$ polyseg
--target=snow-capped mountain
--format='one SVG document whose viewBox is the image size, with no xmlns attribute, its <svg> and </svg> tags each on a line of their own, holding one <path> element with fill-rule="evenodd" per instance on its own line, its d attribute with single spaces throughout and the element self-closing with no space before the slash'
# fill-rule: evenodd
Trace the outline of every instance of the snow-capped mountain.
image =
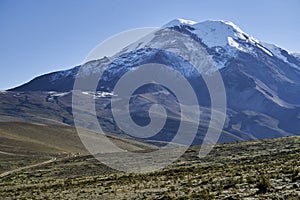
<svg viewBox="0 0 300 200">
<path fill-rule="evenodd" d="M 200 52 L 203 47 L 208 54 L 214 64 L 220 72 L 224 80 L 227 96 L 228 107 L 226 131 L 233 136 L 228 141 L 246 139 L 265 138 L 299 134 L 300 126 L 300 62 L 299 55 L 292 54 L 275 45 L 265 43 L 258 40 L 243 31 L 233 23 L 228 21 L 211 21 L 197 22 L 180 19 L 175 19 L 162 27 L 160 31 L 173 30 L 190 37 L 202 47 L 189 47 L 193 44 L 185 40 L 176 40 L 176 45 L 180 47 L 181 51 L 196 62 L 201 62 Z M 209 105 L 209 98 L 203 81 L 195 69 L 185 60 L 169 52 L 159 49 L 169 49 L 173 47 L 173 38 L 165 34 L 157 34 L 153 33 L 145 40 L 137 41 L 112 58 L 103 58 L 86 63 L 81 66 L 84 72 L 80 75 L 87 78 L 103 68 L 99 67 L 112 61 L 107 70 L 103 71 L 103 77 L 97 89 L 110 92 L 118 80 L 123 74 L 139 65 L 152 62 L 164 64 L 172 67 L 188 78 L 194 88 L 202 88 L 203 91 L 199 92 L 198 97 L 203 99 L 202 106 Z M 44 75 L 36 78 L 22 86 L 12 89 L 12 91 L 45 91 L 68 92 L 72 90 L 75 78 L 80 66 L 71 69 Z M 212 73 L 211 69 L 206 69 L 199 67 L 200 71 L 207 74 Z M 139 92 L 145 94 L 151 93 L 152 89 Z"/>
<path fill-rule="evenodd" d="M 222 20 L 216 21 L 210 20 L 198 23 L 190 20 L 176 19 L 163 26 L 165 28 L 174 29 L 186 34 L 192 35 L 200 40 L 201 44 L 205 46 L 212 57 L 217 67 L 220 69 L 224 68 L 229 60 L 236 58 L 241 53 L 246 53 L 256 57 L 263 55 L 273 57 L 282 61 L 296 68 L 299 68 L 299 54 L 295 53 L 291 54 L 277 46 L 259 41 L 241 30 L 238 26 L 231 22 Z M 65 83 L 60 85 L 57 83 L 74 78 L 78 71 L 79 66 L 68 70 L 51 73 L 36 78 L 30 82 L 30 88 L 27 83 L 12 90 L 52 90 L 67 91 L 72 89 L 72 84 Z M 163 39 L 154 36 L 149 41 L 141 41 L 145 43 L 138 42 L 138 52 L 132 52 L 132 50 L 137 50 L 133 46 L 121 53 L 128 53 L 128 55 L 123 55 L 115 60 L 112 64 L 114 68 L 119 68 L 118 66 L 125 63 L 146 63 L 145 59 L 150 57 L 157 53 L 147 50 L 143 51 L 141 46 L 145 46 L 148 48 L 158 49 L 165 48 L 164 44 L 168 44 L 163 37 Z M 82 66 L 85 70 L 86 76 L 90 76 L 93 72 L 102 70 L 98 68 L 99 63 L 104 63 L 109 61 L 108 57 L 102 59 L 93 61 L 86 63 Z M 35 82 L 39 82 L 44 83 L 32 86 Z M 181 70 L 186 70 L 186 68 L 181 68 Z M 137 53 L 140 56 L 136 56 Z"/>
</svg>

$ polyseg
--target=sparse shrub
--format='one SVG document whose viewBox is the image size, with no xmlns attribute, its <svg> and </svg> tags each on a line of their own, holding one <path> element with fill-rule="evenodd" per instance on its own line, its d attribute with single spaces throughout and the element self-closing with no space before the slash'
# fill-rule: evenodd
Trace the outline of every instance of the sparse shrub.
<svg viewBox="0 0 300 200">
<path fill-rule="evenodd" d="M 236 185 L 237 183 L 238 185 L 238 180 L 233 178 L 231 178 L 227 181 L 226 182 L 226 186 L 225 184 L 223 188 L 226 190 L 230 188 L 234 188 Z"/>
<path fill-rule="evenodd" d="M 271 185 L 269 177 L 265 176 L 266 175 L 261 175 L 259 178 L 259 182 L 257 183 L 258 193 L 265 193 L 270 189 Z"/>
<path fill-rule="evenodd" d="M 194 186 L 193 185 L 192 180 L 189 178 L 187 182 L 187 186 L 190 187 Z"/>
<path fill-rule="evenodd" d="M 170 191 L 175 191 L 176 189 L 174 185 L 170 186 Z"/>
<path fill-rule="evenodd" d="M 220 196 L 223 192 L 224 187 L 223 183 L 220 183 L 220 184 L 218 188 L 218 192 Z"/>
<path fill-rule="evenodd" d="M 256 180 L 255 178 L 251 176 L 247 176 L 246 179 L 248 184 L 253 184 L 257 181 Z"/>
<path fill-rule="evenodd" d="M 205 189 L 203 190 L 198 193 L 194 193 L 191 195 L 192 199 L 197 199 L 206 200 L 210 200 L 215 199 L 215 198 L 214 194 L 211 194 L 209 189 Z"/>
<path fill-rule="evenodd" d="M 172 200 L 173 199 L 168 192 L 164 192 L 163 196 L 157 199 L 162 200 Z"/>
<path fill-rule="evenodd" d="M 300 180 L 299 171 L 299 169 L 294 169 L 294 171 L 291 177 L 292 182 L 297 182 L 295 181 Z"/>
</svg>

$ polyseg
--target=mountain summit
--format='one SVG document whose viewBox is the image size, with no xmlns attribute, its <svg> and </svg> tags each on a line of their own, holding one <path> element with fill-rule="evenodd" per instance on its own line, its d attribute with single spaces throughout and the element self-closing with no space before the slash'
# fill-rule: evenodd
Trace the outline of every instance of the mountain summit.
<svg viewBox="0 0 300 200">
<path fill-rule="evenodd" d="M 200 38 L 202 39 L 205 45 L 210 48 L 213 47 L 230 45 L 230 42 L 228 40 L 229 37 L 236 40 L 240 40 L 239 39 L 251 42 L 256 42 L 258 41 L 251 37 L 240 29 L 238 26 L 233 23 L 229 21 L 217 20 L 209 20 L 202 22 L 196 22 L 188 20 L 179 19 L 175 19 L 163 26 L 165 27 L 186 26 L 190 27 L 191 32 L 195 34 Z"/>
<path fill-rule="evenodd" d="M 231 21 L 217 20 L 209 20 L 201 22 L 197 22 L 189 20 L 181 19 L 176 19 L 171 21 L 162 27 L 186 27 L 192 33 L 202 40 L 203 43 L 209 48 L 228 56 L 232 58 L 237 56 L 238 51 L 254 54 L 256 53 L 254 49 L 258 48 L 263 51 L 270 56 L 274 56 L 288 63 L 293 66 L 295 66 L 293 62 L 288 62 L 288 58 L 291 56 L 295 56 L 298 54 L 290 54 L 285 50 L 275 45 L 261 42 L 253 37 L 246 33 L 240 28 Z M 226 61 L 223 60 L 223 63 L 219 63 L 219 67 L 223 68 Z"/>
</svg>

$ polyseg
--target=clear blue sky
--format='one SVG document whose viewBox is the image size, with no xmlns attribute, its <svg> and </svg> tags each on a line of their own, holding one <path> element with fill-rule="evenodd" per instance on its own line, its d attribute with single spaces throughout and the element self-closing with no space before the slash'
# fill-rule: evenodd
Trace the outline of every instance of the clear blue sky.
<svg viewBox="0 0 300 200">
<path fill-rule="evenodd" d="M 276 44 L 292 52 L 300 52 L 300 0 L 257 0 L 249 1 L 227 0 L 211 0 L 207 1 L 195 0 L 111 0 L 23 0 L 0 0 L 0 89 L 7 89 L 21 84 L 38 75 L 58 70 L 70 68 L 81 63 L 90 51 L 103 40 L 112 35 L 130 29 L 144 27 L 158 27 L 175 18 L 184 18 L 202 22 L 207 19 L 221 19 L 233 21 L 246 32 L 260 40 Z"/>
</svg>

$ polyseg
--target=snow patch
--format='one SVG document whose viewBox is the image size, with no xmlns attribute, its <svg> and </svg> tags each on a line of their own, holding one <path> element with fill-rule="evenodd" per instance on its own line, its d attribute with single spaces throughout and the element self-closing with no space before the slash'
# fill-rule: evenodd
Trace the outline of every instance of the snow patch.
<svg viewBox="0 0 300 200">
<path fill-rule="evenodd" d="M 116 96 L 112 93 L 108 92 L 96 92 L 95 96 L 94 94 L 94 99 L 99 98 L 107 97 Z"/>
<path fill-rule="evenodd" d="M 195 24 L 192 26 L 195 30 L 191 31 L 194 33 L 200 38 L 202 39 L 202 40 L 209 48 L 219 46 L 224 46 L 228 44 L 228 37 L 237 38 L 238 38 L 237 31 L 235 31 L 234 27 L 231 26 L 227 24 L 222 21 L 206 21 L 204 22 Z"/>
<path fill-rule="evenodd" d="M 188 24 L 191 25 L 198 23 L 196 22 L 191 20 L 187 20 L 179 18 L 177 19 L 180 23 L 184 24 Z"/>
<path fill-rule="evenodd" d="M 229 45 L 236 48 L 240 50 L 241 51 L 246 52 L 248 51 L 244 48 L 237 42 L 231 37 L 228 37 L 228 41 Z"/>
<path fill-rule="evenodd" d="M 61 93 L 59 92 L 55 92 L 51 91 L 53 92 L 47 92 L 53 97 L 60 97 L 68 95 L 70 92 L 65 92 Z"/>
<path fill-rule="evenodd" d="M 300 53 L 290 53 L 290 55 L 291 55 L 299 59 L 300 59 Z"/>
<path fill-rule="evenodd" d="M 190 20 L 183 19 L 179 18 L 176 19 L 171 21 L 165 25 L 164 24 L 163 28 L 176 26 L 183 25 L 192 25 L 197 24 L 197 22 Z"/>
<path fill-rule="evenodd" d="M 295 63 L 290 63 L 287 58 L 288 57 L 286 57 L 281 53 L 282 49 L 279 47 L 275 45 L 262 42 L 261 44 L 270 51 L 272 52 L 272 54 L 286 63 L 287 63 L 294 68 L 299 70 L 300 68 L 300 67 L 294 64 Z"/>
<path fill-rule="evenodd" d="M 109 92 L 97 91 L 96 93 L 94 92 L 89 91 L 85 91 L 83 92 L 82 93 L 82 94 L 87 95 L 93 96 L 94 99 L 98 98 L 109 97 L 114 96 L 114 94 Z"/>
<path fill-rule="evenodd" d="M 261 43 L 262 45 L 270 51 L 271 51 L 273 55 L 282 60 L 285 62 L 287 62 L 287 58 L 281 54 L 281 48 L 279 48 L 279 47 L 275 45 L 262 42 Z"/>
</svg>

